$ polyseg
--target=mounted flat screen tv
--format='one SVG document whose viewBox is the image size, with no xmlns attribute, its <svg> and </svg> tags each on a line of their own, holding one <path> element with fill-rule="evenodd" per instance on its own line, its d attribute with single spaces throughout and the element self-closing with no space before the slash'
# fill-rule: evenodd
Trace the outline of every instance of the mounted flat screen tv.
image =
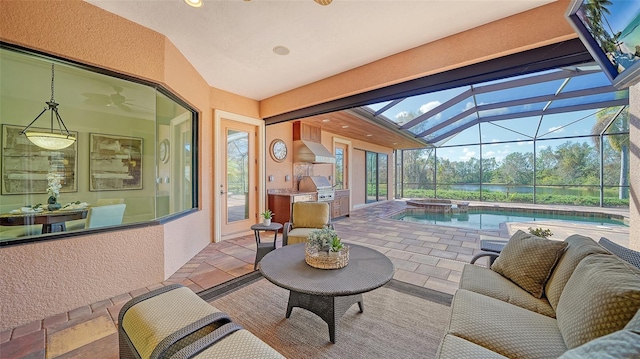
<svg viewBox="0 0 640 359">
<path fill-rule="evenodd" d="M 614 87 L 621 89 L 632 85 L 640 80 L 640 0 L 572 0 L 566 14 L 568 19 L 587 49 L 609 77 Z"/>
</svg>

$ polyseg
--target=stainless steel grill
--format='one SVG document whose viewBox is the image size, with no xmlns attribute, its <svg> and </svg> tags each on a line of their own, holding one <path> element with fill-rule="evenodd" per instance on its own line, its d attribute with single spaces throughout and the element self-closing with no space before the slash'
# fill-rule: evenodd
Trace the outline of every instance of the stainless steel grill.
<svg viewBox="0 0 640 359">
<path fill-rule="evenodd" d="M 320 176 L 304 176 L 301 180 L 299 186 L 299 191 L 304 192 L 317 192 L 317 200 L 320 202 L 324 202 L 333 201 L 335 196 L 335 192 L 329 181 L 326 177 Z"/>
</svg>

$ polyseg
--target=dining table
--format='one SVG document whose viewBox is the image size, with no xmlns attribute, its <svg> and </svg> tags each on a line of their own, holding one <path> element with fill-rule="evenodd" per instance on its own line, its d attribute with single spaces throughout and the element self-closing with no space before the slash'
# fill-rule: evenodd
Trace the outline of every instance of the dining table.
<svg viewBox="0 0 640 359">
<path fill-rule="evenodd" d="M 0 214 L 0 225 L 5 226 L 16 226 L 33 225 L 42 224 L 42 234 L 66 231 L 66 226 L 65 222 L 75 220 L 87 218 L 88 208 L 78 208 L 65 210 L 63 209 L 50 211 L 46 210 L 39 212 L 30 212 L 8 213 Z"/>
</svg>

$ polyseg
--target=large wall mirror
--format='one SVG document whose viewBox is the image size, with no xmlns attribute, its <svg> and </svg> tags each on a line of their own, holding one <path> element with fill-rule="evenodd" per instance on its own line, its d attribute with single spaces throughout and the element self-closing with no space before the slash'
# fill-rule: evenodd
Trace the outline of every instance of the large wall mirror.
<svg viewBox="0 0 640 359">
<path fill-rule="evenodd" d="M 152 84 L 139 83 L 70 63 L 4 46 L 0 48 L 0 128 L 1 132 L 0 245 L 19 243 L 21 239 L 57 235 L 61 232 L 81 231 L 96 228 L 111 228 L 129 224 L 153 221 L 180 213 L 196 207 L 196 143 L 197 113 L 169 93 Z M 23 133 L 28 126 L 28 131 L 61 133 L 77 139 L 68 147 L 56 149 L 31 140 Z M 58 119 L 48 102 L 53 102 L 64 125 L 60 126 Z"/>
</svg>

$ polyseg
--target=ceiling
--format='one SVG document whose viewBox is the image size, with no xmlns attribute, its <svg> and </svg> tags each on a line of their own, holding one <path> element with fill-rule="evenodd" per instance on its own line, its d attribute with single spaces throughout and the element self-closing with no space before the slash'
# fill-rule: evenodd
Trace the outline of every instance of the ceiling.
<svg viewBox="0 0 640 359">
<path fill-rule="evenodd" d="M 163 34 L 178 48 L 211 86 L 257 100 L 261 100 L 432 41 L 552 2 L 548 0 L 416 0 L 411 1 L 383 0 L 334 0 L 329 6 L 322 6 L 311 0 L 203 0 L 204 4 L 201 8 L 192 8 L 180 0 L 146 1 L 112 0 L 85 0 L 92 4 Z M 285 46 L 291 51 L 287 56 L 277 55 L 272 51 L 275 46 Z"/>
<path fill-rule="evenodd" d="M 405 134 L 398 130 L 388 124 L 383 123 L 379 123 L 373 119 L 364 117 L 352 110 L 344 110 L 326 114 L 308 117 L 301 120 L 301 122 L 323 128 L 322 130 L 350 138 L 356 139 L 386 147 L 397 149 L 408 149 L 425 147 L 426 143 L 410 135 Z"/>
</svg>

